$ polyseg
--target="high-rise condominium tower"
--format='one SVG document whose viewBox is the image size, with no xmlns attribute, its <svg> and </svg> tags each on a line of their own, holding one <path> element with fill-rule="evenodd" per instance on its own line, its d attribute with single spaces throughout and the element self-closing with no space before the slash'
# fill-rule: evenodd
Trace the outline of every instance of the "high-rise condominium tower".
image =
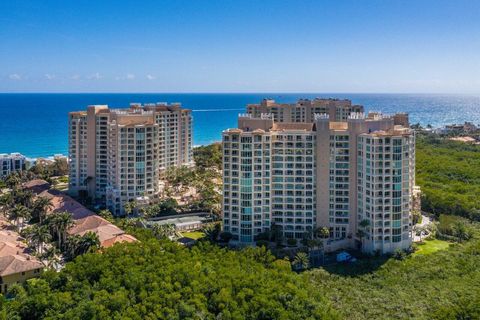
<svg viewBox="0 0 480 320">
<path fill-rule="evenodd" d="M 69 189 L 72 194 L 87 197 L 99 203 L 104 204 L 115 214 L 125 213 L 123 207 L 126 202 L 137 199 L 150 200 L 159 194 L 159 177 L 162 170 L 172 166 L 192 164 L 192 118 L 190 110 L 182 109 L 179 104 L 156 103 L 158 104 L 132 104 L 126 109 L 110 109 L 105 105 L 88 106 L 87 111 L 73 112 L 69 113 L 69 158 L 70 170 Z"/>
<path fill-rule="evenodd" d="M 411 243 L 411 233 L 410 216 L 415 178 L 415 136 L 412 130 L 396 123 L 405 124 L 406 114 L 391 117 L 372 113 L 366 116 L 362 113 L 351 112 L 345 120 L 331 120 L 330 113 L 314 114 L 312 121 L 276 122 L 273 114 L 261 114 L 257 117 L 252 113 L 239 116 L 238 129 L 230 129 L 223 132 L 224 161 L 224 230 L 233 233 L 233 239 L 241 243 L 251 243 L 259 233 L 269 230 L 273 224 L 280 228 L 286 238 L 302 239 L 309 232 L 324 226 L 329 228 L 331 239 L 341 242 L 347 247 L 361 246 L 364 251 L 391 252 L 397 248 L 407 248 Z"/>
<path fill-rule="evenodd" d="M 305 99 L 301 99 L 294 103 L 277 103 L 271 99 L 263 99 L 260 104 L 251 104 L 247 105 L 247 113 L 255 117 L 259 117 L 262 114 L 272 114 L 275 122 L 314 122 L 314 114 L 326 114 L 334 121 L 346 121 L 350 114 L 364 112 L 363 106 L 359 105 L 352 105 L 351 101 L 347 99 L 342 100 L 338 99 L 323 99 L 318 98 L 311 100 Z"/>
</svg>

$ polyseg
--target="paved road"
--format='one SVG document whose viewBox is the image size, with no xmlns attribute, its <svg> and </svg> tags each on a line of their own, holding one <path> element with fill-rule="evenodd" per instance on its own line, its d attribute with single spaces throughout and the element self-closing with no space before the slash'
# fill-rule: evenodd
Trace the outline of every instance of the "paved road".
<svg viewBox="0 0 480 320">
<path fill-rule="evenodd" d="M 420 226 L 424 227 L 428 225 L 432 222 L 431 218 L 423 214 L 422 215 L 422 219 L 421 223 L 416 225 L 416 226 Z M 422 240 L 420 239 L 424 239 L 429 235 L 427 234 L 423 235 L 421 238 L 414 233 L 414 237 L 413 241 L 415 242 L 419 242 Z"/>
</svg>

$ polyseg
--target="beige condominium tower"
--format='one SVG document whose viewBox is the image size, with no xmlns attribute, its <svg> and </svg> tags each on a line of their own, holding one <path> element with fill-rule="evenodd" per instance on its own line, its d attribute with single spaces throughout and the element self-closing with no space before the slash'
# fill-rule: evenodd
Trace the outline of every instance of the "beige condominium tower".
<svg viewBox="0 0 480 320">
<path fill-rule="evenodd" d="M 251 104 L 247 105 L 247 113 L 255 117 L 259 117 L 262 114 L 272 114 L 275 122 L 314 122 L 314 114 L 327 114 L 332 120 L 339 121 L 345 121 L 351 113 L 355 112 L 357 113 L 365 111 L 362 105 L 352 105 L 351 101 L 347 99 L 321 99 L 317 98 L 312 100 L 305 99 L 301 99 L 294 103 L 277 103 L 271 99 L 263 99 L 260 104 Z"/>
<path fill-rule="evenodd" d="M 70 169 L 69 190 L 73 195 L 88 198 L 96 203 L 107 206 L 115 215 L 124 214 L 124 203 L 134 200 L 151 201 L 157 196 L 160 190 L 159 182 L 161 171 L 171 166 L 188 165 L 192 163 L 192 121 L 191 110 L 182 109 L 180 104 L 157 103 L 141 105 L 135 103 L 124 109 L 111 109 L 106 105 L 89 105 L 87 111 L 73 112 L 69 113 L 69 161 Z"/>
<path fill-rule="evenodd" d="M 408 126 L 408 115 L 385 116 L 378 113 L 348 112 L 347 117 L 335 110 L 322 113 L 314 113 L 311 121 L 275 121 L 275 114 L 258 113 L 248 108 L 249 113 L 238 117 L 238 128 L 223 131 L 224 163 L 224 230 L 232 233 L 234 241 L 247 244 L 255 241 L 255 236 L 270 229 L 274 224 L 280 228 L 286 238 L 302 239 L 307 233 L 319 227 L 329 227 L 331 239 L 342 247 L 360 247 L 367 252 L 391 252 L 398 248 L 407 248 L 411 243 L 411 214 L 415 179 L 415 134 Z M 341 109 L 345 100 L 331 100 L 324 101 L 341 101 Z"/>
</svg>

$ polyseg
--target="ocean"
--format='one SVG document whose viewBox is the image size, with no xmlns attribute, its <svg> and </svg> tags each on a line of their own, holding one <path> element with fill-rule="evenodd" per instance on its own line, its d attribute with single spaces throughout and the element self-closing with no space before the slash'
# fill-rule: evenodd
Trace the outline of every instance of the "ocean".
<svg viewBox="0 0 480 320">
<path fill-rule="evenodd" d="M 351 99 L 354 104 L 364 105 L 367 111 L 380 111 L 387 114 L 398 112 L 409 112 L 411 123 L 430 124 L 436 128 L 448 124 L 470 121 L 476 124 L 480 124 L 480 96 L 474 95 L 383 94 L 332 94 L 328 93 L 306 94 L 261 93 L 229 94 L 117 94 L 104 93 L 80 94 L 25 94 L 0 94 L 0 153 L 19 152 L 29 157 L 47 157 L 56 154 L 67 155 L 68 145 L 68 112 L 72 111 L 85 110 L 89 104 L 107 104 L 113 108 L 126 107 L 132 102 L 148 103 L 155 102 L 180 102 L 186 108 L 193 109 L 194 125 L 194 145 L 205 145 L 220 140 L 222 130 L 236 126 L 237 116 L 245 111 L 246 103 L 257 103 L 264 98 L 272 98 L 281 102 L 293 102 L 301 98 L 330 97 Z"/>
</svg>

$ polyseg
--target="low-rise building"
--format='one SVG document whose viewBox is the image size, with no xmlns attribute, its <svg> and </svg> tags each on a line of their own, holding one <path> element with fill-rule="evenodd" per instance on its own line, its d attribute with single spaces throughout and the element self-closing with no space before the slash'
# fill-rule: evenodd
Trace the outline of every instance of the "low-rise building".
<svg viewBox="0 0 480 320">
<path fill-rule="evenodd" d="M 27 165 L 27 161 L 26 157 L 19 153 L 12 153 L 10 154 L 0 154 L 0 178 L 3 178 L 14 172 L 17 172 L 25 170 Z"/>
<path fill-rule="evenodd" d="M 9 229 L 9 224 L 3 218 L 0 221 L 0 293 L 5 294 L 12 285 L 18 283 L 22 283 L 31 278 L 38 277 L 41 273 L 44 267 L 44 265 L 37 259 L 34 256 L 30 255 L 24 239 L 16 232 Z"/>
<path fill-rule="evenodd" d="M 145 221 L 142 226 L 150 228 L 156 225 L 173 225 L 176 231 L 187 231 L 198 230 L 205 226 L 205 224 L 211 222 L 212 220 L 209 214 L 203 213 L 205 214 L 190 214 L 170 216 L 156 218 Z"/>
<path fill-rule="evenodd" d="M 47 213 L 52 214 L 60 212 L 71 212 L 75 225 L 67 232 L 71 235 L 77 235 L 82 236 L 88 232 L 94 232 L 99 238 L 101 247 L 108 247 L 119 242 L 135 242 L 137 239 L 111 223 L 107 220 L 97 215 L 87 208 L 71 197 L 55 189 L 51 189 L 49 184 L 43 180 L 33 180 L 24 184 L 24 188 L 31 190 L 35 194 L 39 197 L 45 197 L 51 200 L 52 206 Z"/>
</svg>

